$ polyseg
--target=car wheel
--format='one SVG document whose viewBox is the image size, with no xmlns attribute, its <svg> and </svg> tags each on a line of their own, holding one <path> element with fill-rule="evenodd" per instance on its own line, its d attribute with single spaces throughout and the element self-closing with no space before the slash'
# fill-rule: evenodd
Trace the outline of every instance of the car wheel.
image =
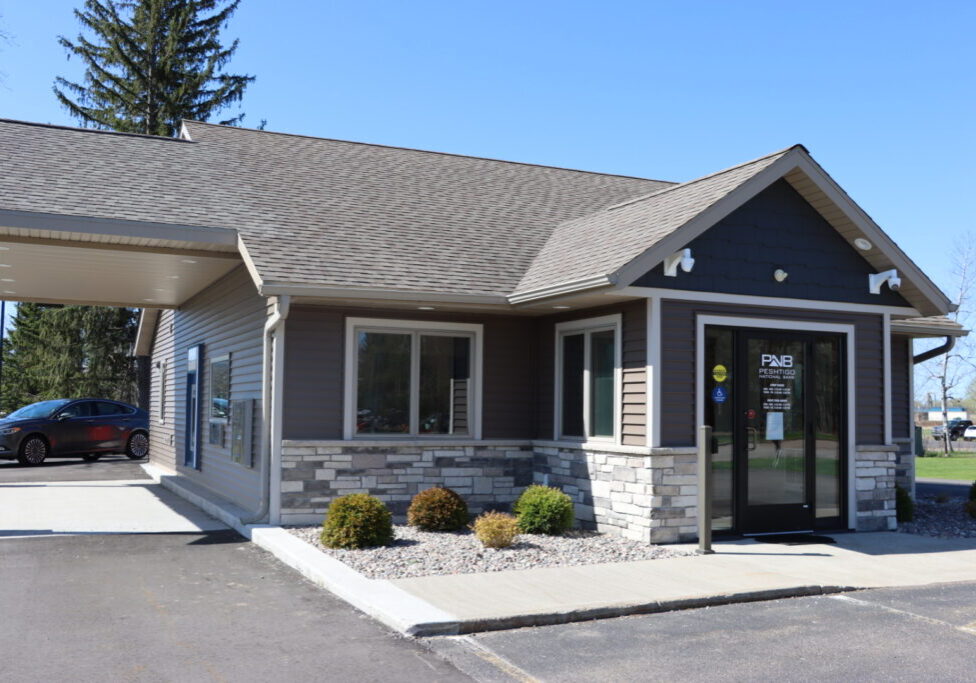
<svg viewBox="0 0 976 683">
<path fill-rule="evenodd" d="M 22 443 L 17 459 L 22 465 L 31 466 L 35 466 L 40 464 L 47 458 L 49 451 L 48 443 L 40 436 L 31 436 Z"/>
<path fill-rule="evenodd" d="M 101 454 L 86 454 L 82 456 L 84 462 L 96 462 L 101 458 Z"/>
<path fill-rule="evenodd" d="M 129 440 L 126 449 L 126 455 L 131 459 L 143 459 L 149 454 L 149 443 L 148 434 L 139 432 L 132 435 Z"/>
</svg>

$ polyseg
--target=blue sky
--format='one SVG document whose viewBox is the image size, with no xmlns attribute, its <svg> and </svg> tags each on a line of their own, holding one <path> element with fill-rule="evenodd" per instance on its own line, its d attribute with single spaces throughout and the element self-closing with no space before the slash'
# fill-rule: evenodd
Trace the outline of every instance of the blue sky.
<svg viewBox="0 0 976 683">
<path fill-rule="evenodd" d="M 686 180 L 801 142 L 865 210 L 939 283 L 948 288 L 953 240 L 974 228 L 976 122 L 976 2 L 830 1 L 800 4 L 777 2 L 507 2 L 334 2 L 245 0 L 225 34 L 242 42 L 230 70 L 258 76 L 245 97 L 246 126 L 267 118 L 268 129 L 673 180 Z M 55 43 L 58 33 L 74 38 L 80 29 L 71 12 L 82 0 L 0 0 L 0 24 L 13 41 L 0 47 L 0 117 L 73 125 L 50 92 L 54 76 L 78 77 L 81 67 Z"/>
</svg>

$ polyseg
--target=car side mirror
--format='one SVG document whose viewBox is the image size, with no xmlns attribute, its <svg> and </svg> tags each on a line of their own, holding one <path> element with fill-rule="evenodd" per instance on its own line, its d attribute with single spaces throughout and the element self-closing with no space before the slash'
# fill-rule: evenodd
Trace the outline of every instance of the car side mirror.
<svg viewBox="0 0 976 683">
<path fill-rule="evenodd" d="M 63 414 L 59 414 L 54 418 L 58 421 L 64 421 L 72 417 L 68 414 L 61 413 Z"/>
</svg>

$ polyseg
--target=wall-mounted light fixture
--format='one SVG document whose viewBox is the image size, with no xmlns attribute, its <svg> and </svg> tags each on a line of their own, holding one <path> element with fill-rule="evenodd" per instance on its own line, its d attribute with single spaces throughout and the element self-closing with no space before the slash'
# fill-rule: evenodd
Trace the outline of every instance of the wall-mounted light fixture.
<svg viewBox="0 0 976 683">
<path fill-rule="evenodd" d="M 788 272 L 780 268 L 774 271 L 773 276 L 774 280 L 778 283 L 784 282 L 788 277 Z"/>
<path fill-rule="evenodd" d="M 859 237 L 854 240 L 854 243 L 857 248 L 863 251 L 871 250 L 873 246 L 871 242 L 863 237 Z"/>
<path fill-rule="evenodd" d="M 901 286 L 901 280 L 896 269 L 891 269 L 878 273 L 869 275 L 869 291 L 873 294 L 880 294 L 882 287 L 886 281 L 889 287 L 892 291 L 899 291 Z"/>
<path fill-rule="evenodd" d="M 695 264 L 695 260 L 692 256 L 691 248 L 685 248 L 665 258 L 664 265 L 664 276 L 676 277 L 679 265 L 685 273 L 691 272 Z"/>
</svg>

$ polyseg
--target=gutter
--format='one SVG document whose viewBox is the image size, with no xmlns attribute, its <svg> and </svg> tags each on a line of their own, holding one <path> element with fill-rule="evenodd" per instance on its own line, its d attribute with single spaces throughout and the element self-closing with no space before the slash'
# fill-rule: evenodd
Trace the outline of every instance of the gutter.
<svg viewBox="0 0 976 683">
<path fill-rule="evenodd" d="M 918 364 L 926 361 L 938 356 L 949 352 L 954 347 L 956 339 L 955 336 L 947 336 L 945 344 L 917 355 L 913 357 L 913 364 Z"/>
<path fill-rule="evenodd" d="M 271 506 L 272 472 L 280 463 L 281 423 L 281 403 L 283 382 L 284 348 L 283 342 L 284 332 L 282 325 L 289 313 L 291 299 L 288 294 L 276 296 L 274 311 L 268 318 L 264 326 L 262 365 L 262 432 L 260 459 L 262 467 L 260 488 L 261 498 L 258 510 L 249 518 L 239 520 L 245 525 L 263 522 L 268 517 Z"/>
</svg>

